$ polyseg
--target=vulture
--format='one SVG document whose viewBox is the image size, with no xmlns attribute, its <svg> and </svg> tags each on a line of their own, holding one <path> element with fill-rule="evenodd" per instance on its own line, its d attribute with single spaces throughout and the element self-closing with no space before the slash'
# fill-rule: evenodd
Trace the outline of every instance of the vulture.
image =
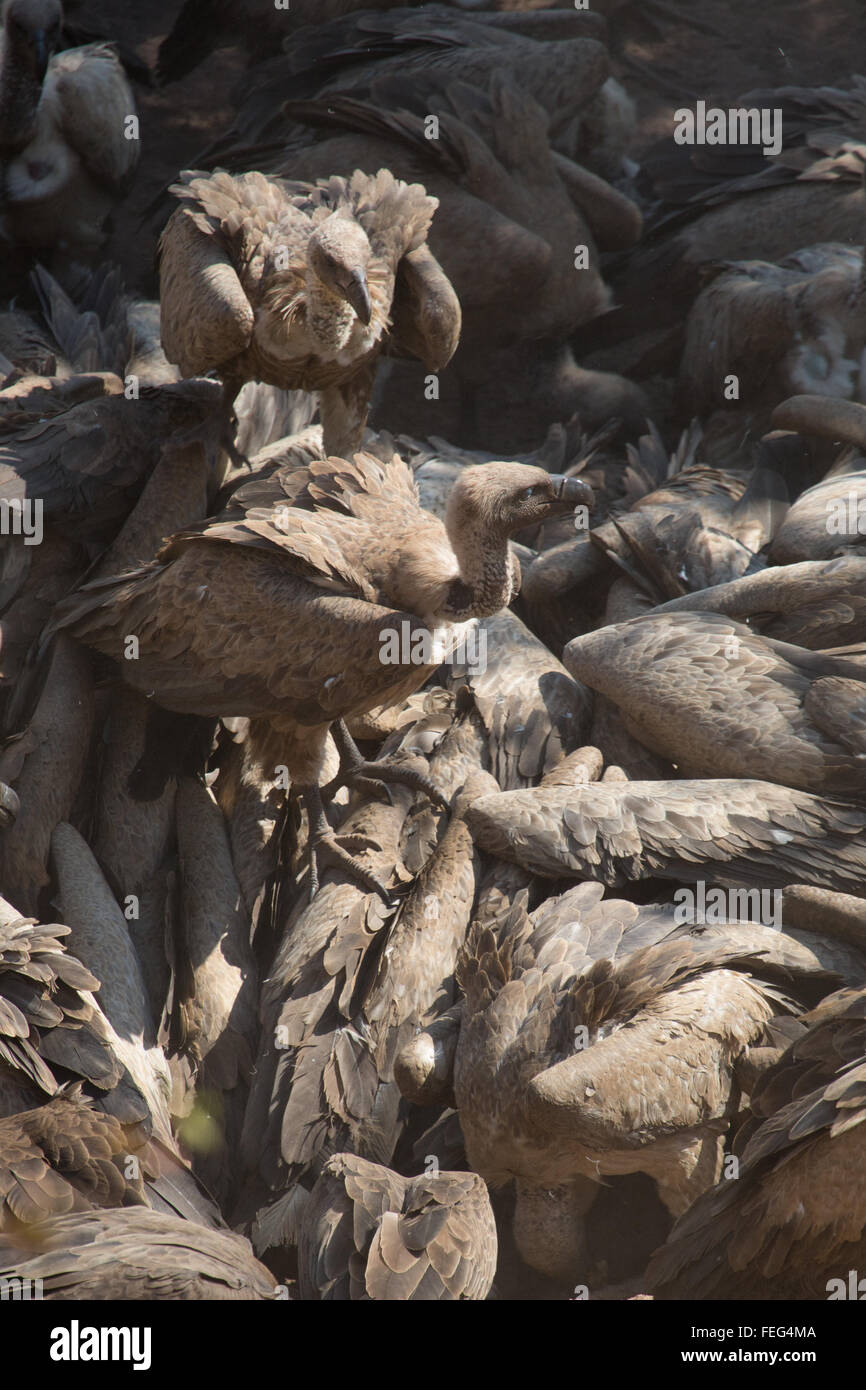
<svg viewBox="0 0 866 1390">
<path fill-rule="evenodd" d="M 628 731 L 655 753 L 675 763 L 684 777 L 760 778 L 824 795 L 866 796 L 866 670 L 854 662 L 757 636 L 747 626 L 719 614 L 679 612 L 638 617 L 573 639 L 564 655 L 566 667 L 578 678 L 616 703 L 623 713 Z"/>
<path fill-rule="evenodd" d="M 531 785 L 560 762 L 564 753 L 569 753 L 582 741 L 590 719 L 591 695 L 585 686 L 571 678 L 549 650 L 510 609 L 481 621 L 477 628 L 479 643 L 483 640 L 484 661 L 476 664 L 466 659 L 452 662 L 444 680 L 447 688 L 469 685 L 476 709 L 486 730 L 490 770 L 503 790 Z"/>
<path fill-rule="evenodd" d="M 850 1271 L 862 1270 L 866 1249 L 866 1204 L 862 1182 L 866 1135 L 866 991 L 846 989 L 830 996 L 800 1020 L 810 1026 L 762 1076 L 751 1097 L 751 1113 L 736 1142 L 740 1166 L 737 1181 L 723 1181 L 703 1194 L 676 1223 L 667 1240 L 651 1260 L 643 1286 L 658 1299 L 819 1300 L 862 1297 L 861 1286 L 850 1291 Z"/>
<path fill-rule="evenodd" d="M 367 837 L 386 873 L 404 881 L 416 876 L 395 910 L 385 910 L 374 893 L 363 895 L 344 875 L 329 875 L 312 904 L 299 904 L 288 923 L 263 991 L 261 1043 L 243 1130 L 251 1170 L 272 1190 L 311 1182 L 330 1153 L 343 1148 L 380 1162 L 390 1162 L 403 1125 L 392 1062 L 399 1048 L 453 1002 L 455 961 L 470 921 L 479 862 L 463 818 L 473 794 L 496 783 L 478 767 L 480 736 L 471 712 L 451 725 L 429 758 L 430 776 L 453 804 L 445 830 L 434 822 L 442 817 L 424 807 L 413 812 L 408 788 L 394 788 L 393 806 L 370 800 L 355 804 L 343 826 Z M 429 764 L 415 751 L 427 733 L 425 717 L 400 737 L 399 746 L 426 768 Z"/>
<path fill-rule="evenodd" d="M 382 168 L 372 177 L 361 172 L 306 183 L 278 180 L 253 172 L 236 177 L 221 171 L 208 176 L 186 172 L 172 189 L 179 202 L 160 239 L 161 336 L 166 355 L 188 376 L 215 370 L 221 375 L 229 404 L 246 381 L 257 380 L 279 387 L 319 392 L 325 453 L 344 456 L 360 447 L 379 355 L 386 349 L 418 356 L 433 373 L 446 366 L 458 345 L 461 317 L 456 294 L 427 246 L 427 234 L 438 203 L 420 184 L 406 184 Z"/>
<path fill-rule="evenodd" d="M 176 1215 L 216 1230 L 223 1225 L 218 1209 L 197 1184 L 175 1150 L 151 1136 L 146 1122 L 101 1112 L 81 1091 L 81 1082 L 64 1086 L 44 1105 L 0 1119 L 0 1231 L 12 1233 L 57 1216 L 91 1210 L 133 1206 L 150 1207 L 169 1216 Z"/>
<path fill-rule="evenodd" d="M 479 797 L 467 811 L 467 822 L 479 847 L 546 878 L 590 878 L 611 886 L 658 876 L 686 884 L 704 877 L 734 887 L 774 888 L 802 882 L 855 895 L 864 891 L 866 811 L 862 806 L 817 796 L 771 782 L 753 780 L 615 780 L 607 778 L 599 783 L 528 788 Z"/>
<path fill-rule="evenodd" d="M 828 560 L 810 560 L 776 565 L 669 601 L 655 609 L 658 614 L 684 611 L 721 613 L 749 624 L 769 638 L 810 650 L 822 650 L 866 641 L 866 556 L 848 555 Z"/>
<path fill-rule="evenodd" d="M 863 466 L 863 454 L 866 449 L 866 406 L 859 402 L 810 394 L 792 396 L 777 406 L 772 415 L 772 423 L 778 428 L 846 445 L 825 477 L 798 497 L 775 536 L 769 554 L 774 565 L 864 553 L 866 545 L 866 470 Z"/>
<path fill-rule="evenodd" d="M 62 943 L 71 930 L 62 924 L 39 925 L 21 918 L 0 900 L 0 1116 L 6 1117 L 41 1105 L 69 1082 L 86 1082 L 92 1095 L 110 1095 L 123 1081 L 124 1069 L 112 1050 L 110 1029 L 92 993 L 100 983 Z M 147 1112 L 142 1096 L 125 1084 L 122 1093 L 131 1099 L 130 1107 L 113 1111 L 123 1120 L 144 1118 Z"/>
<path fill-rule="evenodd" d="M 344 776 L 402 781 L 433 793 L 432 785 L 390 764 L 363 762 L 343 721 L 399 701 L 418 688 L 455 647 L 471 622 L 507 607 L 519 585 L 519 564 L 509 552 L 510 535 L 592 499 L 586 483 L 529 466 L 499 462 L 465 468 L 452 489 L 444 524 L 421 509 L 409 470 L 396 454 L 385 462 L 360 452 L 350 462 L 331 457 L 298 469 L 279 469 L 237 491 L 223 518 L 171 537 L 152 562 L 135 570 L 86 585 L 58 610 L 58 622 L 85 643 L 116 659 L 127 682 L 168 710 L 211 717 L 249 716 L 256 760 L 267 771 L 283 765 L 305 800 L 310 819 L 314 890 L 318 857 L 336 859 L 351 871 L 358 868 L 328 827 L 319 785 L 331 726 L 341 750 Z M 386 896 L 382 887 L 363 870 L 360 881 Z M 129 637 L 135 637 L 136 659 L 125 660 Z"/>
<path fill-rule="evenodd" d="M 492 1287 L 497 1257 L 496 1226 L 485 1184 L 476 1173 L 439 1171 L 407 1178 L 352 1154 L 340 1153 L 329 1159 L 313 1189 L 304 1213 L 299 1246 L 299 1288 L 303 1300 L 448 1301 L 464 1299 L 484 1300 Z"/>
<path fill-rule="evenodd" d="M 60 0 L 9 0 L 5 7 L 0 64 L 0 172 L 3 213 L 0 230 L 7 241 L 37 248 L 63 247 L 79 255 L 96 253 L 102 241 L 105 222 L 117 198 L 125 192 L 138 161 L 140 146 L 133 94 L 111 45 L 92 44 L 58 53 L 63 13 Z"/>
<path fill-rule="evenodd" d="M 866 346 L 866 315 L 855 294 L 863 271 L 863 253 L 841 243 L 827 243 L 805 247 L 775 264 L 759 260 L 736 262 L 721 267 L 717 277 L 700 293 L 688 316 L 684 350 L 679 377 L 679 389 L 687 410 L 704 412 L 725 407 L 725 384 L 730 373 L 739 377 L 740 408 L 774 407 L 780 400 L 797 392 L 814 392 L 833 397 L 852 397 L 860 388 L 861 357 Z"/>
<path fill-rule="evenodd" d="M 583 1220 L 603 1175 L 648 1172 L 668 1210 L 678 1215 L 719 1176 L 723 1135 L 737 1106 L 736 1061 L 747 1045 L 760 1041 L 771 1018 L 798 1008 L 756 973 L 780 976 L 789 989 L 793 974 L 813 971 L 814 953 L 760 926 L 706 940 L 701 929 L 677 928 L 671 907 L 640 908 L 617 900 L 602 901 L 599 887 L 584 883 L 558 901 L 544 903 L 529 918 L 518 905 L 494 927 L 473 925 L 457 973 L 465 997 L 454 1063 L 454 1090 L 470 1166 L 495 1188 L 516 1179 L 515 1239 L 525 1262 L 554 1279 L 580 1277 L 583 1254 Z M 817 964 L 822 982 L 840 978 Z"/>
<path fill-rule="evenodd" d="M 255 1259 L 247 1239 L 230 1231 L 211 1229 L 169 1214 L 140 1208 L 116 1208 L 55 1216 L 28 1229 L 23 1235 L 13 1230 L 0 1237 L 0 1279 L 15 1277 L 42 1281 L 42 1297 L 55 1300 L 168 1300 L 177 1301 L 273 1299 L 286 1296 L 267 1269 Z"/>
<path fill-rule="evenodd" d="M 483 90 L 494 73 L 506 75 L 536 100 L 548 112 L 554 144 L 569 136 L 573 143 L 577 112 L 605 125 L 601 104 L 609 100 L 610 88 L 599 102 L 610 69 L 605 45 L 585 32 L 586 15 L 566 15 L 559 18 L 564 32 L 549 35 L 543 17 L 539 29 L 537 16 L 525 16 L 530 32 L 524 34 L 500 23 L 488 13 L 462 15 L 452 7 L 427 4 L 383 13 L 360 11 L 329 19 L 320 18 L 295 36 L 284 53 L 259 66 L 232 129 L 218 138 L 207 154 L 219 158 L 226 145 L 241 141 L 260 145 L 279 137 L 284 118 L 281 108 L 287 92 L 293 100 L 338 94 L 369 97 L 381 79 L 396 75 L 419 88 L 434 80 L 459 81 Z"/>
<path fill-rule="evenodd" d="M 743 93 L 730 107 L 781 111 L 782 150 L 775 156 L 762 156 L 753 144 L 688 146 L 676 143 L 673 134 L 643 156 L 640 171 L 655 204 L 639 251 L 627 260 L 616 279 L 617 309 L 584 333 L 583 341 L 590 365 L 641 376 L 662 370 L 675 374 L 681 357 L 688 312 L 700 291 L 705 269 L 743 262 L 780 263 L 784 258 L 830 242 L 862 247 L 864 211 L 862 180 L 866 127 L 866 83 L 856 75 L 847 89 L 833 87 L 764 89 Z M 812 380 L 819 379 L 824 365 L 845 373 L 844 354 L 821 340 L 817 316 L 811 315 L 803 327 L 818 330 L 814 337 L 815 352 L 800 363 Z M 758 359 L 761 380 L 780 341 L 771 325 L 765 355 Z M 745 275 L 733 272 L 749 295 L 764 293 L 747 268 Z M 779 306 L 778 287 L 766 282 L 763 287 Z M 665 303 L 660 304 L 656 290 L 659 283 L 666 284 Z M 698 359 L 705 362 L 712 349 L 705 344 Z M 758 275 L 773 275 L 766 263 Z M 742 377 L 743 391 L 753 386 Z"/>
<path fill-rule="evenodd" d="M 77 1093 L 81 1087 L 64 1088 L 44 1106 L 0 1119 L 0 1231 L 13 1230 L 18 1224 L 30 1224 L 53 1216 L 99 1208 L 147 1204 L 141 1172 L 141 1161 L 146 1159 L 147 1142 L 143 1124 L 121 1124 L 115 1117 L 97 1112 Z"/>
</svg>

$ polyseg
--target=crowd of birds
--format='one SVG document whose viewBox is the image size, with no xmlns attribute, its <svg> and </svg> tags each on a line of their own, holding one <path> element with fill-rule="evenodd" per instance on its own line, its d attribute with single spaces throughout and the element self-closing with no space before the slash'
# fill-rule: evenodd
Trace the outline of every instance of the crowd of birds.
<svg viewBox="0 0 866 1390">
<path fill-rule="evenodd" d="M 742 94 L 739 105 L 783 110 L 781 152 L 658 143 L 635 162 L 635 104 L 612 70 L 604 18 L 588 10 L 541 9 L 184 0 L 151 80 L 177 84 L 220 45 L 246 45 L 249 64 L 231 128 L 217 132 L 146 216 L 159 267 L 159 302 L 142 297 L 103 256 L 111 219 L 148 156 L 132 90 L 142 75 L 105 34 L 70 42 L 59 0 L 6 0 L 0 54 L 0 733 L 0 1274 L 57 1299 L 826 1298 L 830 1280 L 866 1267 L 866 783 L 866 79 Z"/>
</svg>

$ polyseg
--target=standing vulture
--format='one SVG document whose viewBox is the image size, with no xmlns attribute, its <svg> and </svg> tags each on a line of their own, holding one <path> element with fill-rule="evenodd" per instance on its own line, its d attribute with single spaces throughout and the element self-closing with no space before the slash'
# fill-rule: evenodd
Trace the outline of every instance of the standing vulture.
<svg viewBox="0 0 866 1390">
<path fill-rule="evenodd" d="M 0 172 L 3 212 L 0 230 L 6 239 L 33 247 L 67 246 L 79 253 L 96 251 L 103 240 L 103 227 L 114 201 L 125 189 L 137 163 L 140 150 L 137 127 L 128 118 L 136 116 L 132 92 L 112 47 L 97 43 L 57 53 L 63 16 L 60 0 L 10 0 L 6 6 L 0 52 Z"/>
<path fill-rule="evenodd" d="M 349 178 L 333 177 L 312 184 L 274 180 L 254 171 L 235 178 L 221 170 L 209 176 L 186 172 L 172 189 L 181 203 L 169 221 L 160 241 L 162 340 L 166 354 L 187 376 L 218 370 L 231 401 L 245 381 L 259 380 L 281 388 L 319 391 L 325 452 L 345 456 L 361 445 L 378 355 L 386 348 L 420 357 L 432 372 L 444 368 L 456 349 L 461 325 L 460 306 L 451 285 L 427 247 L 426 236 L 438 202 L 419 184 L 406 184 L 382 169 L 372 177 L 357 170 Z"/>
<path fill-rule="evenodd" d="M 385 462 L 361 452 L 350 463 L 334 457 L 257 478 L 235 493 L 225 517 L 171 537 L 153 562 L 129 573 L 91 582 L 60 607 L 58 621 L 86 643 L 119 661 L 127 682 L 169 710 L 208 717 L 250 716 L 251 751 L 265 770 L 284 765 L 305 799 L 310 818 L 314 889 L 317 853 L 338 861 L 370 890 L 386 891 L 338 845 L 325 817 L 319 782 L 324 770 L 327 735 L 332 724 L 349 777 L 386 778 L 434 792 L 427 780 L 389 763 L 363 763 L 342 721 L 403 700 L 452 652 L 470 623 L 507 607 L 519 587 L 519 562 L 509 551 L 509 537 L 592 498 L 586 483 L 527 465 L 496 462 L 465 468 L 451 491 L 444 524 L 421 508 L 409 469 L 396 454 Z M 130 635 L 137 639 L 136 659 L 124 659 Z"/>
</svg>

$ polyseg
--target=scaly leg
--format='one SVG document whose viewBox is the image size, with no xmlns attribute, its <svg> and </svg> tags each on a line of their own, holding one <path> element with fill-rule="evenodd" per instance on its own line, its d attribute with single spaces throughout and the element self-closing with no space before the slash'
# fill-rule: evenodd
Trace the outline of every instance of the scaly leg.
<svg viewBox="0 0 866 1390">
<path fill-rule="evenodd" d="M 376 892 L 389 907 L 392 900 L 386 887 L 348 851 L 372 847 L 376 843 L 363 835 L 337 837 L 326 817 L 320 789 L 316 786 L 305 786 L 297 789 L 304 798 L 309 820 L 310 876 L 310 901 L 319 889 L 319 870 L 321 865 L 326 862 L 339 867 L 368 892 Z"/>
<path fill-rule="evenodd" d="M 337 777 L 322 790 L 327 800 L 341 785 L 349 783 L 353 788 L 380 796 L 384 793 L 386 800 L 392 801 L 387 782 L 403 785 L 427 795 L 433 803 L 447 810 L 450 805 L 429 777 L 390 759 L 365 760 L 348 731 L 344 721 L 340 718 L 331 727 L 331 732 L 340 755 L 341 770 Z"/>
</svg>

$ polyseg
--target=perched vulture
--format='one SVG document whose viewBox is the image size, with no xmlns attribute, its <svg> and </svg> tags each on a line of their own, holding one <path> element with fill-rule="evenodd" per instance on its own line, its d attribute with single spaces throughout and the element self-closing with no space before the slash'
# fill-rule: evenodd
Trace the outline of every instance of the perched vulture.
<svg viewBox="0 0 866 1390">
<path fill-rule="evenodd" d="M 299 1280 L 301 1296 L 306 1300 L 447 1301 L 463 1299 L 484 1300 L 491 1287 L 496 1267 L 498 1234 L 484 1181 L 474 1172 L 439 1172 L 406 1179 L 384 1167 L 344 1152 L 329 1159 L 312 1192 L 304 1214 L 299 1247 Z"/>
<path fill-rule="evenodd" d="M 0 173 L 4 193 L 1 229 L 7 240 L 31 247 L 63 247 L 79 254 L 96 252 L 102 242 L 104 224 L 117 198 L 124 192 L 139 158 L 140 144 L 132 92 L 112 47 L 96 43 L 57 54 L 63 15 L 60 0 L 9 0 L 5 8 L 0 67 Z"/>
<path fill-rule="evenodd" d="M 519 583 L 519 564 L 509 552 L 509 537 L 531 524 L 566 512 L 592 496 L 583 482 L 516 463 L 492 463 L 464 469 L 451 492 L 445 524 L 421 509 L 409 470 L 396 454 L 385 463 L 361 452 L 350 462 L 331 458 L 255 480 L 234 494 L 225 517 L 172 537 L 153 562 L 133 572 L 88 584 L 63 607 L 58 621 L 86 643 L 118 660 L 126 681 L 170 710 L 199 716 L 251 716 L 251 738 L 258 762 L 267 770 L 284 765 L 307 801 L 313 850 L 353 865 L 328 828 L 319 789 L 329 728 L 333 725 L 347 773 L 420 785 L 417 778 L 384 763 L 364 763 L 341 721 L 399 701 L 418 687 L 453 650 L 474 619 L 492 615 L 510 602 Z M 137 660 L 123 659 L 128 636 L 137 637 Z"/>
<path fill-rule="evenodd" d="M 42 1281 L 44 1298 L 62 1300 L 157 1300 L 190 1301 L 213 1300 L 261 1300 L 280 1297 L 274 1277 L 255 1258 L 246 1239 L 229 1231 L 209 1229 L 192 1221 L 146 1209 L 119 1208 L 54 1217 L 28 1230 L 23 1237 L 13 1230 L 0 1238 L 0 1278 L 16 1277 Z"/>
<path fill-rule="evenodd" d="M 346 455 L 360 447 L 378 358 L 384 348 L 421 357 L 432 372 L 444 367 L 455 351 L 460 333 L 460 307 L 453 289 L 425 243 L 437 202 L 418 184 L 406 184 L 383 169 L 371 177 L 356 170 L 349 178 L 333 177 L 313 184 L 275 180 L 254 172 L 235 177 L 221 171 L 208 176 L 185 173 L 172 190 L 182 204 L 173 214 L 160 240 L 162 339 L 167 356 L 187 376 L 218 370 L 231 401 L 246 380 L 260 380 L 282 388 L 319 391 L 326 454 Z"/>
<path fill-rule="evenodd" d="M 665 1245 L 652 1258 L 645 1281 L 646 1290 L 663 1299 L 706 1299 L 819 1300 L 862 1297 L 862 1282 L 851 1292 L 850 1271 L 862 1271 L 866 1248 L 866 1207 L 862 1179 L 866 1140 L 866 992 L 847 989 L 830 996 L 800 1020 L 812 1025 L 761 1078 L 752 1097 L 752 1114 L 737 1142 L 740 1166 L 737 1181 L 724 1180 L 703 1195 L 676 1223 Z"/>
</svg>

